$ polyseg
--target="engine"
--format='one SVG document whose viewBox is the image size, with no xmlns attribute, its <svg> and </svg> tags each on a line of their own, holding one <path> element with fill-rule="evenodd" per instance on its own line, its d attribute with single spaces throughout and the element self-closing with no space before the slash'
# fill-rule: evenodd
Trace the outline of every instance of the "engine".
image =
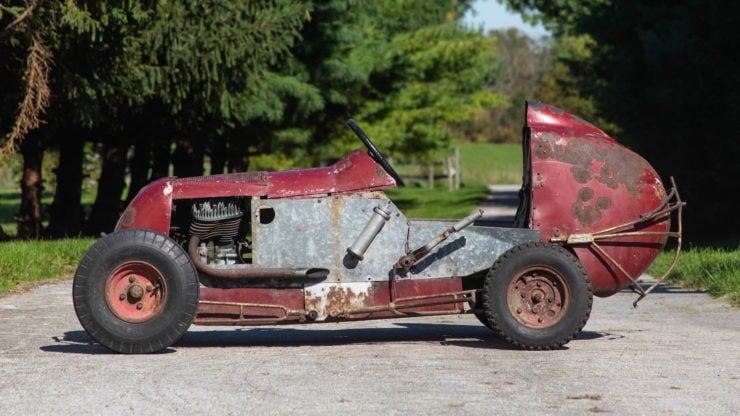
<svg viewBox="0 0 740 416">
<path fill-rule="evenodd" d="M 198 252 L 202 263 L 209 265 L 229 265 L 239 263 L 249 263 L 251 258 L 251 251 L 248 236 L 250 230 L 249 217 L 244 215 L 243 200 L 235 198 L 227 199 L 213 199 L 192 201 L 189 212 L 189 224 L 187 228 L 189 236 L 196 236 L 201 242 Z"/>
</svg>

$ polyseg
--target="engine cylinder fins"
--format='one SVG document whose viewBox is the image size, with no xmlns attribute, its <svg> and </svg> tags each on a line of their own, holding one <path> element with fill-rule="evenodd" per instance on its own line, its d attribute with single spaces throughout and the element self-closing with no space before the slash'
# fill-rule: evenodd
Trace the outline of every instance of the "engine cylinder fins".
<svg viewBox="0 0 740 416">
<path fill-rule="evenodd" d="M 218 238 L 219 244 L 228 244 L 233 243 L 233 239 L 237 237 L 241 219 L 239 218 L 234 218 L 234 219 L 219 221 L 193 221 L 190 225 L 189 231 L 191 235 L 197 236 L 202 240 L 207 240 L 215 238 Z"/>
<path fill-rule="evenodd" d="M 191 209 L 192 215 L 195 220 L 208 222 L 228 220 L 230 219 L 239 218 L 244 214 L 236 200 L 209 200 L 208 201 L 198 202 L 193 204 Z"/>
</svg>

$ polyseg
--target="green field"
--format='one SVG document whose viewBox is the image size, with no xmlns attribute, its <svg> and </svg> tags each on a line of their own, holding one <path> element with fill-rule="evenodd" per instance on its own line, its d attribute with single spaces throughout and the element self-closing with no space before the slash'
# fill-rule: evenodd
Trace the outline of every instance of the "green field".
<svg viewBox="0 0 740 416">
<path fill-rule="evenodd" d="M 517 144 L 462 143 L 454 145 L 460 149 L 461 167 L 461 177 L 463 181 L 471 181 L 486 184 L 521 184 L 523 168 L 521 145 Z"/>
</svg>

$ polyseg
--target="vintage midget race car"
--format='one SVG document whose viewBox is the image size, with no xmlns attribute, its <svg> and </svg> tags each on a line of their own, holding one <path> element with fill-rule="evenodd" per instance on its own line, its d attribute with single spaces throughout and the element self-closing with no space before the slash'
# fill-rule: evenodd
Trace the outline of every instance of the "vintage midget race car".
<svg viewBox="0 0 740 416">
<path fill-rule="evenodd" d="M 79 321 L 92 338 L 116 352 L 143 353 L 161 350 L 177 342 L 190 325 L 275 325 L 471 313 L 514 345 L 529 349 L 552 349 L 564 345 L 584 327 L 591 311 L 592 295 L 609 296 L 630 285 L 644 296 L 648 292 L 636 280 L 660 253 L 669 238 L 677 238 L 674 265 L 680 249 L 682 203 L 674 185 L 668 194 L 658 174 L 644 159 L 587 122 L 557 108 L 536 102 L 527 102 L 523 144 L 524 173 L 516 217 L 510 228 L 475 225 L 481 214 L 478 210 L 460 221 L 408 219 L 382 190 L 404 184 L 385 158 L 352 120 L 347 122 L 368 149 L 356 151 L 328 167 L 276 172 L 252 172 L 157 180 L 140 191 L 121 216 L 115 231 L 96 242 L 84 256 L 74 276 L 73 301 Z"/>
</svg>

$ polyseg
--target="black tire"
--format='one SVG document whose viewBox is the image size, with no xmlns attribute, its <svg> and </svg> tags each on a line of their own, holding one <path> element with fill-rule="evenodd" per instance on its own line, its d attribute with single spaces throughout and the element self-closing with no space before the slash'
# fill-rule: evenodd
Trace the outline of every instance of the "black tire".
<svg viewBox="0 0 740 416">
<path fill-rule="evenodd" d="M 531 242 L 514 247 L 502 255 L 495 263 L 489 272 L 484 284 L 483 305 L 486 317 L 498 333 L 511 343 L 519 347 L 534 350 L 544 350 L 558 348 L 567 343 L 582 330 L 589 317 L 593 299 L 591 283 L 579 260 L 562 246 L 547 243 Z"/>
<path fill-rule="evenodd" d="M 485 313 L 474 313 L 475 316 L 479 321 L 481 323 L 488 328 L 492 330 L 495 330 L 492 324 L 488 319 Z"/>
<path fill-rule="evenodd" d="M 148 353 L 164 349 L 178 341 L 191 324 L 195 316 L 198 302 L 198 283 L 197 272 L 185 251 L 169 237 L 153 231 L 141 229 L 129 229 L 112 233 L 97 241 L 87 252 L 77 268 L 73 283 L 73 302 L 79 322 L 92 338 L 104 346 L 114 351 L 124 353 Z"/>
</svg>

